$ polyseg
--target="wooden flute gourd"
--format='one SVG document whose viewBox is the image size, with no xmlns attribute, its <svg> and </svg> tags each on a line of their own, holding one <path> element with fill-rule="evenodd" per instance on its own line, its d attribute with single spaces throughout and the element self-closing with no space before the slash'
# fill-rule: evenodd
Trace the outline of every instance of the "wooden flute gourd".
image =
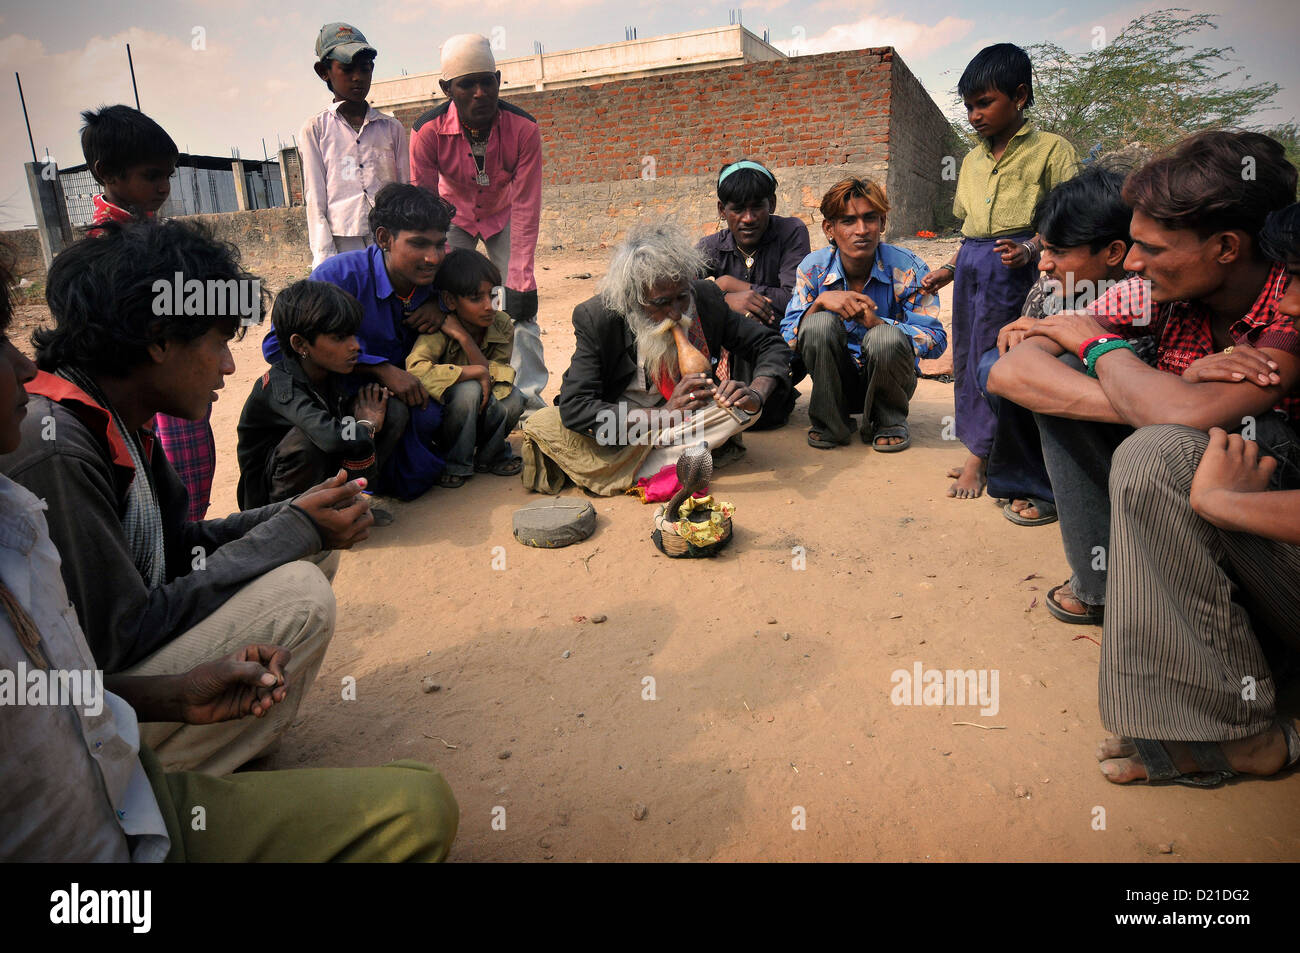
<svg viewBox="0 0 1300 953">
<path fill-rule="evenodd" d="M 713 368 L 708 357 L 690 342 L 686 332 L 680 323 L 674 323 L 671 329 L 677 349 L 680 375 L 684 377 L 689 374 L 703 374 L 709 376 Z M 746 423 L 750 418 L 750 414 L 739 407 L 732 406 L 725 408 L 739 423 Z M 716 393 L 714 398 L 717 403 Z"/>
</svg>

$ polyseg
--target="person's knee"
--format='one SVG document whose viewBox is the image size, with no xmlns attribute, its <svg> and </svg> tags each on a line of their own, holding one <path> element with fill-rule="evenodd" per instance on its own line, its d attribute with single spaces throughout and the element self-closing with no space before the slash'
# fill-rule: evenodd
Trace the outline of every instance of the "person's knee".
<svg viewBox="0 0 1300 953">
<path fill-rule="evenodd" d="M 904 331 L 896 325 L 888 324 L 879 324 L 872 328 L 868 329 L 865 341 L 868 351 L 882 356 L 896 354 L 904 354 L 911 349 L 911 340 Z"/>
<path fill-rule="evenodd" d="M 800 350 L 806 352 L 807 348 L 832 346 L 839 343 L 839 337 L 844 334 L 842 324 L 838 316 L 830 312 L 820 311 L 804 317 L 800 323 L 797 334 Z"/>
<path fill-rule="evenodd" d="M 275 607 L 278 623 L 276 632 L 283 632 L 292 642 L 276 642 L 287 647 L 315 638 L 323 638 L 327 643 L 334 631 L 337 610 L 335 596 L 329 579 L 316 563 L 306 560 L 297 560 L 277 567 L 263 578 L 274 587 L 267 598 Z"/>
<path fill-rule="evenodd" d="M 1120 443 L 1113 456 L 1110 474 L 1110 488 L 1112 499 L 1124 490 L 1147 488 L 1155 482 L 1174 482 L 1183 490 L 1190 491 L 1190 478 L 1208 442 L 1208 435 L 1191 427 L 1179 425 L 1154 425 L 1140 428 Z"/>
<path fill-rule="evenodd" d="M 422 762 L 406 760 L 386 765 L 385 770 L 391 773 L 390 783 L 394 785 L 393 794 L 402 831 L 397 841 L 403 845 L 404 856 L 393 860 L 424 862 L 440 862 L 445 860 L 458 831 L 459 807 L 447 782 L 435 768 Z"/>
<path fill-rule="evenodd" d="M 397 433 L 404 432 L 410 421 L 411 417 L 409 408 L 405 402 L 396 397 L 390 397 L 386 404 L 384 422 L 384 431 L 391 431 Z"/>
<path fill-rule="evenodd" d="M 515 422 L 521 416 L 525 406 L 526 399 L 521 391 L 513 386 L 509 394 L 498 402 L 508 421 Z"/>
<path fill-rule="evenodd" d="M 887 324 L 881 324 L 869 329 L 864 337 L 864 345 L 872 359 L 885 360 L 898 359 L 905 355 L 910 357 L 912 345 L 909 336 L 896 326 Z"/>
<path fill-rule="evenodd" d="M 475 380 L 463 380 L 453 385 L 444 392 L 443 405 L 448 414 L 454 411 L 468 411 L 476 413 L 482 398 L 482 386 Z"/>
</svg>

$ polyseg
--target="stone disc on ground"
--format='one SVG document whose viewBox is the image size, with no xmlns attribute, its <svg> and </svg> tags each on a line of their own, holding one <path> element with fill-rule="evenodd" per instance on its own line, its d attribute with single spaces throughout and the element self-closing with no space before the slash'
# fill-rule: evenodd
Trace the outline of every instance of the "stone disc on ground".
<svg viewBox="0 0 1300 953">
<path fill-rule="evenodd" d="M 559 548 L 585 540 L 594 532 L 596 521 L 596 512 L 592 504 L 585 500 L 561 498 L 549 498 L 526 505 L 515 511 L 513 518 L 513 530 L 515 538 L 525 545 L 541 548 Z"/>
</svg>

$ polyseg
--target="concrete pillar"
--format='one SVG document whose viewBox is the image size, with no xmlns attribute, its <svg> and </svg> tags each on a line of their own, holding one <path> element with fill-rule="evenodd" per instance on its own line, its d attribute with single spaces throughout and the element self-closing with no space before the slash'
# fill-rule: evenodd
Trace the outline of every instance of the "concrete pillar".
<svg viewBox="0 0 1300 953">
<path fill-rule="evenodd" d="M 245 168 L 243 162 L 238 159 L 231 159 L 231 170 L 234 177 L 234 184 L 238 211 L 247 211 L 251 209 L 248 192 Z"/>
<path fill-rule="evenodd" d="M 73 234 L 67 211 L 64 194 L 54 162 L 24 163 L 44 263 L 47 270 L 52 265 L 54 258 L 73 242 Z"/>
<path fill-rule="evenodd" d="M 545 89 L 544 54 L 539 52 L 535 54 L 536 79 L 534 88 L 539 91 Z"/>
<path fill-rule="evenodd" d="M 305 205 L 303 180 L 300 154 L 296 147 L 285 147 L 279 151 L 279 162 L 285 206 Z"/>
</svg>

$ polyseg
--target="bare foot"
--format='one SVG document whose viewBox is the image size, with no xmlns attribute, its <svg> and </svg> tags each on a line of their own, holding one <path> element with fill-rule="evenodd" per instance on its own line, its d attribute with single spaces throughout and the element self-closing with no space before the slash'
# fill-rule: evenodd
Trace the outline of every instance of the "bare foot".
<svg viewBox="0 0 1300 953">
<path fill-rule="evenodd" d="M 947 496 L 959 499 L 971 499 L 978 498 L 982 494 L 985 484 L 986 459 L 970 454 L 961 468 L 953 468 L 948 475 L 956 479 L 947 492 Z"/>
<path fill-rule="evenodd" d="M 1287 757 L 1286 737 L 1281 726 L 1275 725 L 1266 732 L 1247 738 L 1219 743 L 1224 756 L 1232 768 L 1243 775 L 1268 776 L 1276 773 L 1285 766 Z M 1128 739 L 1109 737 L 1098 746 L 1097 755 L 1101 772 L 1110 782 L 1123 784 L 1148 778 L 1145 766 L 1137 755 L 1135 745 Z M 1195 773 L 1198 769 L 1195 760 L 1182 742 L 1162 742 L 1178 770 L 1184 773 Z"/>
<path fill-rule="evenodd" d="M 894 446 L 903 443 L 906 438 L 899 436 L 877 436 L 873 438 L 873 444 L 880 446 Z"/>
</svg>

